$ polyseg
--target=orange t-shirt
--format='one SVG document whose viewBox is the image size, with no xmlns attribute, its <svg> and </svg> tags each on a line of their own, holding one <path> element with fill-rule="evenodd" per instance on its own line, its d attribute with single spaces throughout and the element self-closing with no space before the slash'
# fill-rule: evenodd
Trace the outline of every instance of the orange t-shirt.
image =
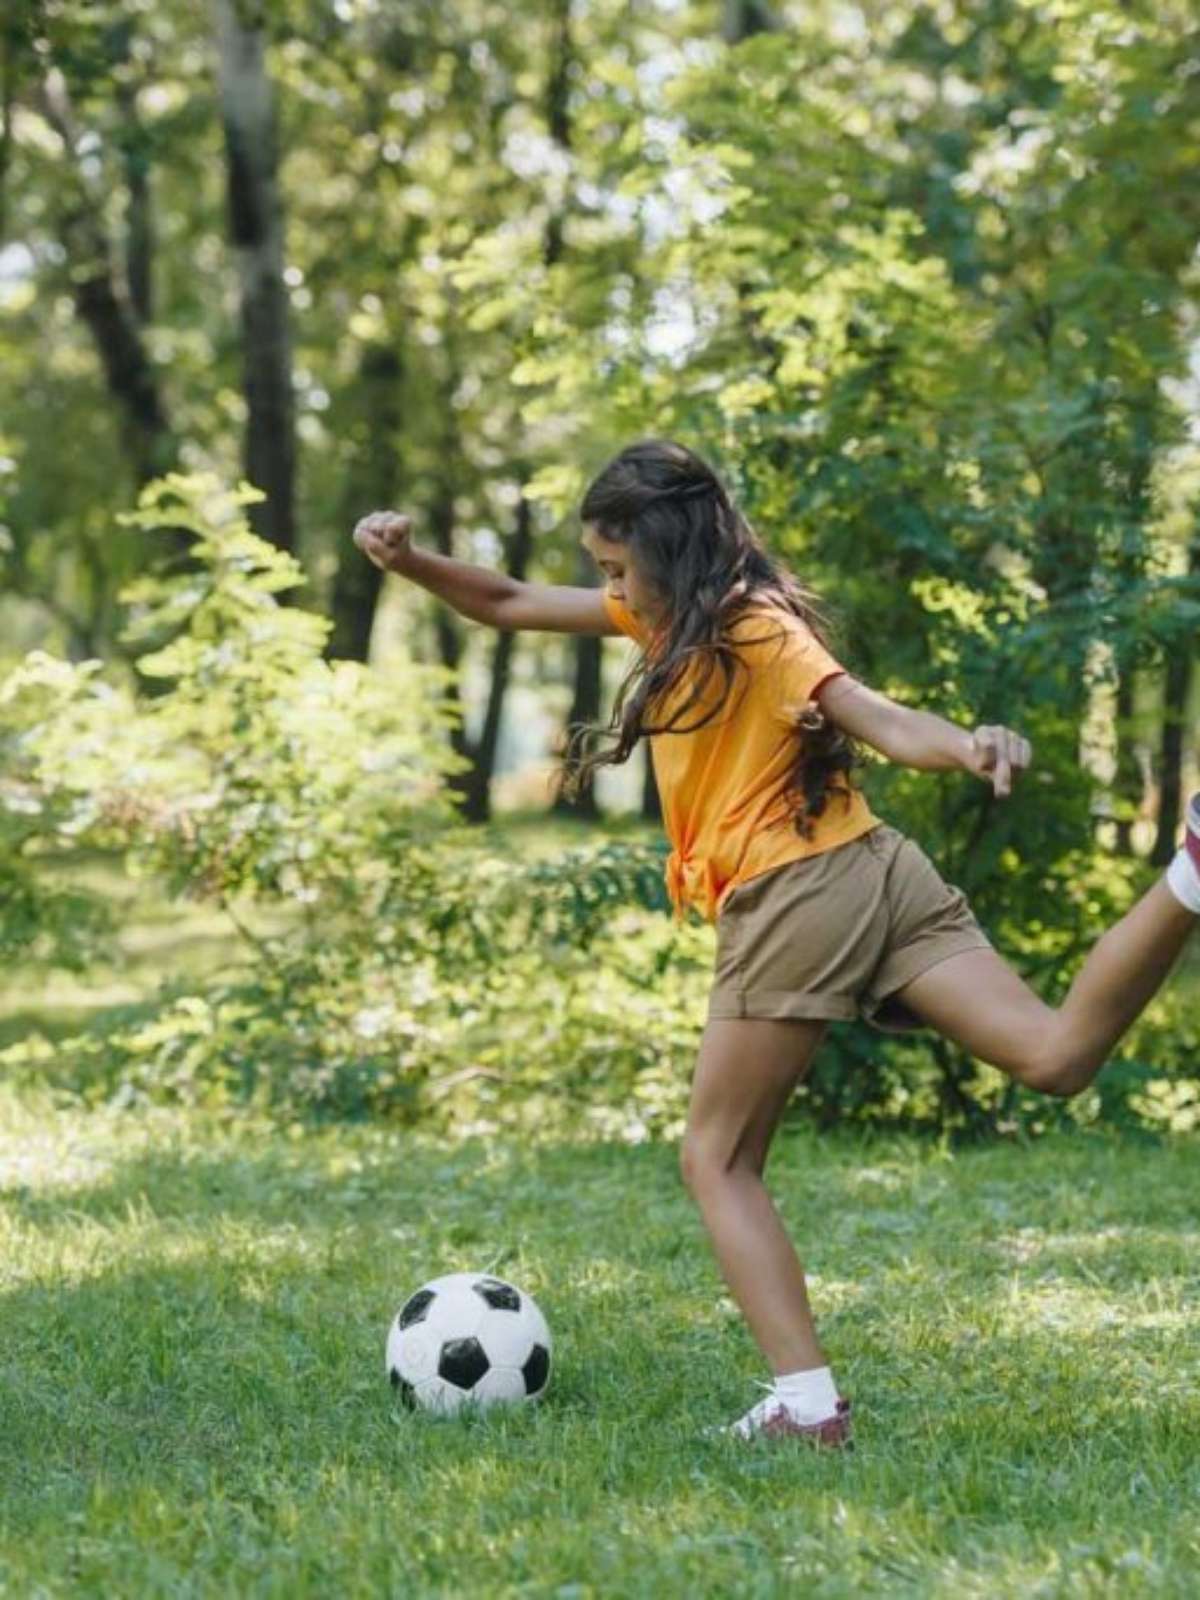
<svg viewBox="0 0 1200 1600">
<path fill-rule="evenodd" d="M 811 840 L 801 837 L 776 793 L 797 756 L 796 716 L 823 682 L 844 670 L 799 617 L 766 603 L 755 603 L 732 622 L 728 637 L 748 671 L 735 670 L 723 711 L 698 730 L 650 735 L 651 755 L 671 850 L 665 880 L 678 921 L 683 921 L 685 904 L 695 904 L 707 922 L 714 922 L 732 887 L 788 861 L 818 854 L 857 838 L 878 824 L 859 788 L 829 794 L 823 814 L 813 820 Z M 620 630 L 644 647 L 652 641 L 650 632 L 623 604 L 604 591 L 605 610 Z M 705 718 L 719 701 L 727 679 L 718 665 L 698 702 L 678 719 L 686 729 Z M 649 716 L 654 723 L 668 722 L 692 692 L 690 670 Z"/>
</svg>

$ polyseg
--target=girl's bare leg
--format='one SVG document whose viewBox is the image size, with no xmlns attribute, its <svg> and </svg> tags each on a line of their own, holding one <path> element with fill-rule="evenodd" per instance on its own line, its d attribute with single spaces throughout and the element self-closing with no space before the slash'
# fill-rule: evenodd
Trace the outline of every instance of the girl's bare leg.
<svg viewBox="0 0 1200 1600">
<path fill-rule="evenodd" d="M 681 1167 L 686 1185 L 698 1204 L 723 1277 L 775 1374 L 827 1365 L 815 1330 L 802 1267 L 762 1180 L 770 1143 L 791 1092 L 803 1076 L 827 1028 L 824 1023 L 754 1019 L 718 1019 L 707 1023 L 694 1075 L 688 1121 L 681 1145 Z"/>
<path fill-rule="evenodd" d="M 1095 944 L 1058 1009 L 1048 1006 L 994 950 L 975 950 L 946 959 L 899 990 L 897 995 L 914 1013 L 978 1057 L 1006 1071 L 1029 1086 L 1057 1095 L 1075 1094 L 1091 1082 L 1115 1046 L 1163 983 L 1200 918 L 1187 911 L 1161 879 Z"/>
</svg>

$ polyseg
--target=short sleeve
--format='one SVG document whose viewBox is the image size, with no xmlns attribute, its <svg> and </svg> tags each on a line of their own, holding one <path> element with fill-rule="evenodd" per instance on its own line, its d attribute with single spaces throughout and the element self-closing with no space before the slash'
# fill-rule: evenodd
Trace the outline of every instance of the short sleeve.
<svg viewBox="0 0 1200 1600">
<path fill-rule="evenodd" d="M 608 615 L 622 633 L 634 639 L 641 644 L 645 644 L 648 637 L 648 631 L 642 627 L 625 604 L 613 597 L 606 588 L 602 592 L 604 605 Z"/>
<path fill-rule="evenodd" d="M 772 709 L 785 724 L 791 727 L 822 684 L 846 670 L 799 618 L 787 618 L 785 637 L 771 661 Z"/>
</svg>

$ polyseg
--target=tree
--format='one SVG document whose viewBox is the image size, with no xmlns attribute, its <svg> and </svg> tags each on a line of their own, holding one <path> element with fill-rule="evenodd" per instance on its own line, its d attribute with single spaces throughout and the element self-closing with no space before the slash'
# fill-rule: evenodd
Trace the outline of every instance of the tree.
<svg viewBox="0 0 1200 1600">
<path fill-rule="evenodd" d="M 244 442 L 246 477 L 267 496 L 255 506 L 254 527 L 278 547 L 291 551 L 295 542 L 295 448 L 291 350 L 284 256 L 283 208 L 279 181 L 274 90 L 265 65 L 265 0 L 213 0 L 222 122 L 225 136 L 229 237 L 236 259 L 239 284 L 246 423 Z"/>
<path fill-rule="evenodd" d="M 60 194 L 59 228 L 70 269 L 73 297 L 79 315 L 93 337 L 110 390 L 120 410 L 124 441 L 137 481 L 142 484 L 171 466 L 177 452 L 155 372 L 149 360 L 126 261 L 122 262 L 102 216 L 103 197 L 88 177 L 80 158 L 82 134 L 74 114 L 65 77 L 56 65 L 46 67 L 39 88 L 39 108 L 60 139 L 64 158 L 64 184 Z M 145 239 L 139 240 L 142 285 L 146 276 Z"/>
</svg>

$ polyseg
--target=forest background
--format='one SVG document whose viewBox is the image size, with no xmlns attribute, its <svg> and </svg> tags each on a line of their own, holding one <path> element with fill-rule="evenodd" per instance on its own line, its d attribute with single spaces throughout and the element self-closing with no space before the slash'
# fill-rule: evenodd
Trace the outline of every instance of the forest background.
<svg viewBox="0 0 1200 1600">
<path fill-rule="evenodd" d="M 0 26 L 0 937 L 4 1074 L 89 1100 L 245 1103 L 488 1132 L 510 1124 L 638 1140 L 678 1133 L 711 965 L 713 930 L 667 918 L 658 799 L 643 755 L 573 806 L 551 806 L 549 781 L 568 725 L 603 719 L 631 652 L 627 640 L 491 632 L 370 566 L 349 541 L 357 517 L 390 505 L 413 515 L 417 543 L 536 582 L 593 584 L 574 510 L 589 475 L 632 436 L 680 437 L 714 460 L 767 545 L 832 606 L 841 660 L 878 690 L 966 725 L 1005 721 L 1033 740 L 1037 765 L 1007 802 L 968 777 L 865 764 L 870 800 L 963 887 L 999 948 L 1049 999 L 1063 993 L 1085 951 L 1168 861 L 1196 770 L 1194 648 L 1200 601 L 1197 315 L 1200 218 L 1200 63 L 1194 14 L 1183 3 L 806 3 L 550 0 L 514 5 L 18 0 Z M 1107 1122 L 1188 1130 L 1200 1114 L 1194 968 L 1185 963 L 1091 1091 L 1071 1103 L 1040 1103 L 931 1034 L 899 1040 L 839 1025 L 795 1103 L 795 1115 L 975 1135 Z"/>
</svg>

